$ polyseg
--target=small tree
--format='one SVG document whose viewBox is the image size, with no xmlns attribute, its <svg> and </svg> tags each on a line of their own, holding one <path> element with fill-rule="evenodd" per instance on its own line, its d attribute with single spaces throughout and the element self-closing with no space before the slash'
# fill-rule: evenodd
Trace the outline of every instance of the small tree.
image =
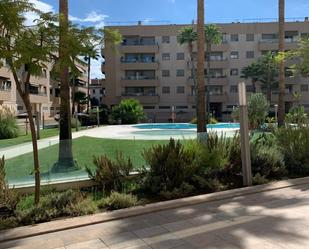
<svg viewBox="0 0 309 249">
<path fill-rule="evenodd" d="M 251 95 L 248 102 L 248 110 L 249 128 L 252 130 L 257 129 L 264 123 L 266 118 L 268 115 L 269 111 L 269 107 L 270 107 L 268 102 L 264 95 L 261 93 L 257 93 Z M 235 108 L 233 111 L 232 116 L 234 119 L 239 120 L 239 108 Z"/>
<path fill-rule="evenodd" d="M 143 107 L 139 102 L 138 100 L 134 99 L 129 99 L 125 100 L 122 100 L 120 104 L 114 107 L 113 107 L 111 116 L 113 120 L 117 122 L 120 119 L 122 124 L 133 124 L 137 123 L 145 117 Z"/>
<path fill-rule="evenodd" d="M 39 204 L 40 190 L 40 169 L 38 155 L 37 139 L 35 129 L 35 123 L 33 117 L 33 110 L 31 106 L 29 88 L 30 90 L 30 80 L 32 76 L 40 76 L 43 69 L 47 67 L 46 64 L 52 60 L 52 53 L 55 52 L 55 19 L 49 14 L 42 14 L 31 4 L 27 1 L 23 0 L 2 0 L 0 3 L 0 53 L 0 58 L 6 60 L 12 73 L 16 85 L 17 91 L 25 106 L 29 120 L 32 140 L 34 164 L 35 186 L 35 204 Z M 41 17 L 30 27 L 24 24 L 25 19 L 23 14 L 28 11 L 39 13 Z"/>
</svg>

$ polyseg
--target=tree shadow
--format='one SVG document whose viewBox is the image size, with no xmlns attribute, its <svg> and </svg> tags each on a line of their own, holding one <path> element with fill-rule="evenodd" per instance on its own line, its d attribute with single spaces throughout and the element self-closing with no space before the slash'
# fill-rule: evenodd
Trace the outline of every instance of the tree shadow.
<svg viewBox="0 0 309 249">
<path fill-rule="evenodd" d="M 46 246 L 46 240 L 54 243 L 54 247 L 60 247 L 83 241 L 100 238 L 104 244 L 107 237 L 112 237 L 117 241 L 125 243 L 129 233 L 130 240 L 142 241 L 154 248 L 183 248 L 187 249 L 196 248 L 226 248 L 231 249 L 235 248 L 246 249 L 250 247 L 255 248 L 296 248 L 300 247 L 309 248 L 309 237 L 307 232 L 309 228 L 309 219 L 307 215 L 309 208 L 309 184 L 241 196 L 222 200 L 209 202 L 146 214 L 108 222 L 30 238 L 0 244 L 0 248 L 5 248 L 28 245 L 41 245 L 44 249 L 53 248 Z"/>
</svg>

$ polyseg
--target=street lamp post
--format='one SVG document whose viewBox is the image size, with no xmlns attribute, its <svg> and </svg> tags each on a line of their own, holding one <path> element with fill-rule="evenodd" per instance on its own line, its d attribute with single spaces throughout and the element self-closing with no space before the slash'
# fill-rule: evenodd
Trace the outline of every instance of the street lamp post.
<svg viewBox="0 0 309 249">
<path fill-rule="evenodd" d="M 239 99 L 240 121 L 240 127 L 241 149 L 242 168 L 243 180 L 243 185 L 246 186 L 251 186 L 252 184 L 251 158 L 250 153 L 249 133 L 248 122 L 248 113 L 246 95 L 246 86 L 244 82 L 240 82 L 238 86 L 239 94 Z"/>
</svg>

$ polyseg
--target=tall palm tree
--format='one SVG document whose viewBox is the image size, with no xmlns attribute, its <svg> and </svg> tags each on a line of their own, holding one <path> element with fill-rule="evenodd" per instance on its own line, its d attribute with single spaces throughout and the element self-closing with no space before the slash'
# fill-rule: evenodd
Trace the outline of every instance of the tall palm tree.
<svg viewBox="0 0 309 249">
<path fill-rule="evenodd" d="M 206 52 L 207 70 L 207 74 L 206 93 L 206 108 L 207 118 L 207 122 L 209 121 L 210 107 L 210 76 L 211 78 L 210 71 L 210 64 L 212 48 L 212 45 L 217 45 L 221 43 L 222 39 L 222 34 L 220 31 L 218 26 L 213 24 L 210 24 L 205 26 L 205 32 Z"/>
<path fill-rule="evenodd" d="M 283 126 L 284 124 L 285 108 L 285 103 L 284 99 L 285 95 L 285 63 L 283 59 L 280 61 L 279 70 L 279 90 L 278 111 L 278 126 Z M 284 53 L 285 51 L 285 0 L 279 0 L 279 53 Z"/>
<path fill-rule="evenodd" d="M 205 90 L 204 73 L 205 51 L 205 37 L 204 10 L 204 0 L 198 0 L 198 6 L 197 13 L 198 17 L 197 26 L 197 74 L 198 96 L 198 104 L 197 127 L 197 132 L 199 137 L 203 137 L 203 133 L 207 132 L 206 125 L 205 99 Z"/>
<path fill-rule="evenodd" d="M 197 90 L 196 73 L 194 60 L 193 51 L 193 46 L 197 39 L 197 34 L 193 27 L 188 26 L 181 29 L 177 37 L 177 40 L 180 45 L 187 44 L 187 48 L 189 53 L 191 66 L 191 76 L 193 80 L 194 88 L 195 99 L 196 111 L 196 117 L 197 115 L 198 104 L 197 101 Z"/>
<path fill-rule="evenodd" d="M 74 168 L 75 164 L 73 159 L 72 142 L 71 122 L 70 95 L 69 65 L 70 61 L 68 43 L 69 45 L 68 38 L 69 27 L 68 14 L 68 0 L 59 0 L 59 25 L 60 29 L 59 40 L 59 59 L 60 63 L 59 67 L 60 75 L 60 97 L 61 101 L 60 106 L 60 119 L 59 124 L 60 128 L 59 141 L 59 153 L 58 162 L 55 166 L 53 170 L 56 172 L 62 172 Z"/>
</svg>

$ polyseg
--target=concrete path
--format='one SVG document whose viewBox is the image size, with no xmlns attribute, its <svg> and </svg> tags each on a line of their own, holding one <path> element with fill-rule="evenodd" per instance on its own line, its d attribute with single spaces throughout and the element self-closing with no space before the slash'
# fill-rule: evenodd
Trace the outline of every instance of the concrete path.
<svg viewBox="0 0 309 249">
<path fill-rule="evenodd" d="M 271 249 L 288 249 L 309 248 L 309 184 L 292 187 L 216 201 L 167 210 L 103 223 L 94 225 L 17 240 L 0 244 L 0 248 L 20 248 L 39 249 L 59 248 L 63 249 L 104 248 L 148 249 L 152 248 L 173 249 L 213 248 L 222 249 Z"/>
</svg>

